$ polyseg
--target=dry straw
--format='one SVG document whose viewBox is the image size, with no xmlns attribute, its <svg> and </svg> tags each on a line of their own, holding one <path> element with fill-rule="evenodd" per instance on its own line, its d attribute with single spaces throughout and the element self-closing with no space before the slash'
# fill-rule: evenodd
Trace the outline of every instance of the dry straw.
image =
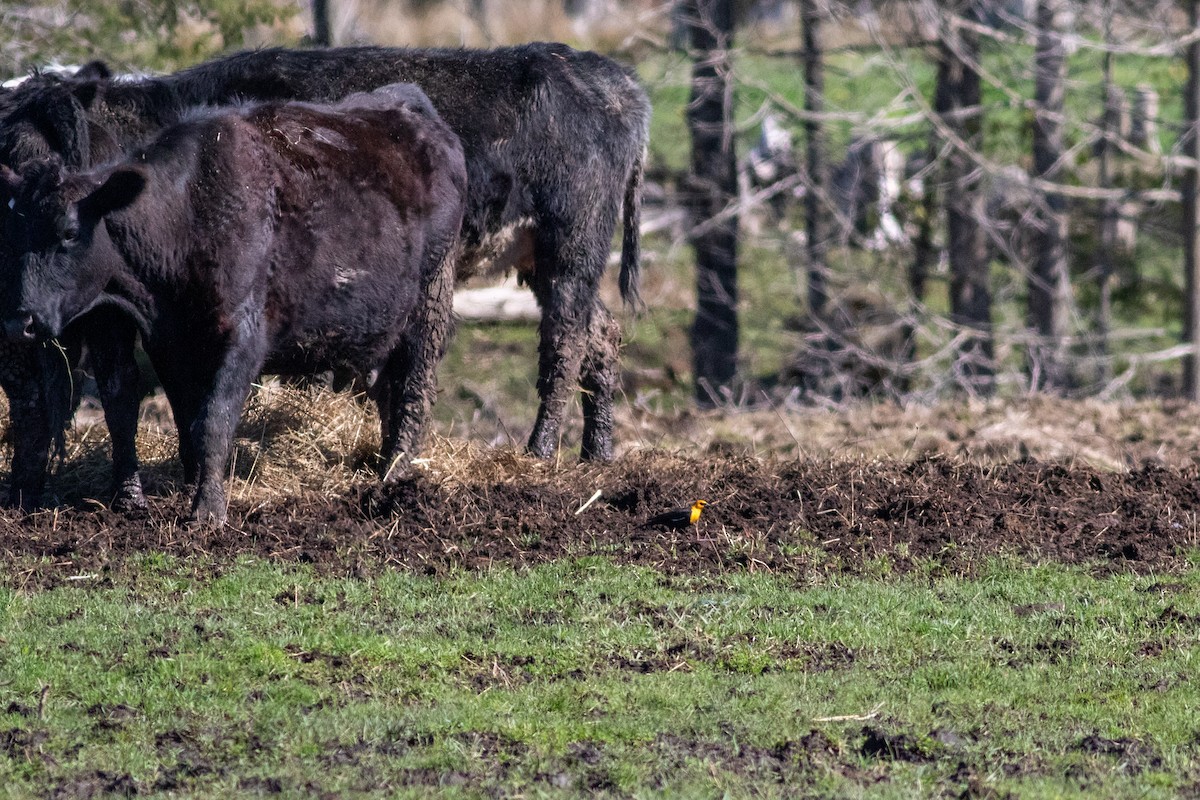
<svg viewBox="0 0 1200 800">
<path fill-rule="evenodd" d="M 1194 433 L 1200 426 L 1200 410 L 1186 404 L 1157 401 L 1121 403 L 1033 398 L 1003 401 L 960 401 L 931 405 L 862 404 L 833 408 L 797 407 L 745 410 L 651 412 L 632 403 L 619 407 L 618 432 L 623 469 L 654 470 L 655 461 L 687 458 L 720 462 L 732 456 L 790 459 L 907 460 L 942 455 L 964 463 L 994 464 L 1029 458 L 1118 470 L 1148 462 L 1182 466 L 1195 462 Z M 245 507 L 274 505 L 289 498 L 341 496 L 375 480 L 373 459 L 379 444 L 378 418 L 373 405 L 362 397 L 318 387 L 297 388 L 270 381 L 254 389 L 238 429 L 231 467 L 231 500 Z M 578 487 L 577 509 L 612 473 L 601 466 L 579 464 L 568 444 L 559 458 L 545 463 L 523 455 L 517 445 L 494 447 L 472 438 L 470 429 L 456 422 L 451 428 L 463 434 L 450 439 L 433 431 L 413 467 L 448 492 L 515 482 L 531 487 L 570 484 Z M 110 473 L 108 436 L 98 409 L 85 405 L 68 435 L 66 460 L 59 467 L 51 489 L 61 499 L 103 497 Z M 138 442 L 147 492 L 163 495 L 182 488 L 175 433 L 166 402 L 159 395 L 143 403 Z"/>
</svg>

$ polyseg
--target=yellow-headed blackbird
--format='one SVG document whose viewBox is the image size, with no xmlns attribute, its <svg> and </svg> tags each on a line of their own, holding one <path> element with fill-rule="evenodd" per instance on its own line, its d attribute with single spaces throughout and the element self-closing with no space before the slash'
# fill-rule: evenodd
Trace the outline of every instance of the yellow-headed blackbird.
<svg viewBox="0 0 1200 800">
<path fill-rule="evenodd" d="M 677 509 L 656 515 L 646 520 L 641 527 L 659 527 L 674 530 L 683 530 L 689 526 L 697 523 L 703 510 L 708 502 L 702 499 L 697 501 L 689 508 Z"/>
</svg>

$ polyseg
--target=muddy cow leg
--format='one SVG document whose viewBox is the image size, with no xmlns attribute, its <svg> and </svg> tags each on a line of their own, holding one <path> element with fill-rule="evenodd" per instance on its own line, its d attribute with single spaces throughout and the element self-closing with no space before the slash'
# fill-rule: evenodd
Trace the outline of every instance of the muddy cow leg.
<svg viewBox="0 0 1200 800">
<path fill-rule="evenodd" d="M 540 405 L 528 445 L 528 451 L 536 457 L 549 458 L 555 453 L 565 408 L 570 398 L 575 392 L 586 345 L 587 330 L 592 309 L 592 294 L 574 286 L 564 292 L 561 279 L 554 285 L 534 288 L 543 312 L 540 326 L 538 390 Z"/>
<path fill-rule="evenodd" d="M 541 403 L 528 446 L 530 453 L 539 457 L 549 457 L 555 452 L 563 415 L 567 402 L 576 389 L 584 356 L 589 349 L 589 331 L 598 301 L 598 288 L 606 263 L 616 222 L 616 201 L 587 205 L 579 218 L 535 229 L 534 272 L 530 282 L 542 312 L 540 329 L 538 386 Z M 603 410 L 593 400 L 587 410 L 611 414 L 611 408 Z M 597 432 L 605 426 L 598 424 Z"/>
<path fill-rule="evenodd" d="M 615 419 L 614 398 L 619 378 L 619 350 L 621 338 L 620 325 L 603 303 L 597 301 L 589 324 L 588 347 L 582 366 L 581 381 L 584 424 L 581 446 L 581 459 L 596 461 L 612 460 Z"/>
<path fill-rule="evenodd" d="M 10 491 L 6 501 L 7 506 L 31 510 L 40 504 L 49 462 L 49 456 L 53 435 L 39 377 L 37 373 L 38 361 L 33 347 L 0 343 L 0 384 L 8 399 L 13 453 Z"/>
<path fill-rule="evenodd" d="M 382 440 L 380 466 L 384 481 L 393 481 L 405 474 L 410 461 L 418 452 L 429 421 L 430 413 L 437 391 L 437 368 L 445 353 L 451 332 L 454 279 L 454 263 L 453 254 L 440 256 L 435 270 L 422 281 L 422 301 L 396 349 L 390 357 L 382 376 L 380 412 Z"/>
<path fill-rule="evenodd" d="M 87 335 L 90 357 L 112 445 L 113 469 L 112 483 L 113 507 L 123 511 L 146 507 L 139 471 L 136 438 L 140 399 L 138 390 L 140 373 L 134 354 L 136 327 L 116 311 L 102 311 L 88 320 L 90 326 Z"/>
<path fill-rule="evenodd" d="M 193 448 L 199 468 L 198 483 L 188 523 L 223 525 L 227 515 L 225 476 L 235 428 L 240 418 L 253 382 L 261 372 L 268 350 L 268 341 L 260 314 L 254 313 L 241 320 L 231 335 L 210 388 L 201 404 L 199 413 L 190 427 Z"/>
</svg>

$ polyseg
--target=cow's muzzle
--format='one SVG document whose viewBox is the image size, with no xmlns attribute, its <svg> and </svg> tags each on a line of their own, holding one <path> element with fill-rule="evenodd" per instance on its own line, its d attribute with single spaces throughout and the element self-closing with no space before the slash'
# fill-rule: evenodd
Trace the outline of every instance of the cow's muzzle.
<svg viewBox="0 0 1200 800">
<path fill-rule="evenodd" d="M 37 337 L 35 322 L 33 314 L 27 311 L 18 311 L 15 316 L 11 317 L 4 322 L 4 328 L 5 334 L 9 341 L 16 342 L 31 342 L 36 341 Z"/>
</svg>

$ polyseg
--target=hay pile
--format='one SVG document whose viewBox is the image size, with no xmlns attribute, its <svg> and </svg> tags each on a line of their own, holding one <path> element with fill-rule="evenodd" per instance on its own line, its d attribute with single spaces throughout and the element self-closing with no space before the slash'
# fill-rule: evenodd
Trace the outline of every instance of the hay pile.
<svg viewBox="0 0 1200 800">
<path fill-rule="evenodd" d="M 1200 428 L 1200 409 L 1185 403 L 1154 401 L 1120 403 L 1035 397 L 1017 401 L 956 401 L 926 407 L 867 402 L 835 408 L 792 407 L 787 409 L 659 412 L 635 402 L 619 406 L 618 437 L 620 455 L 647 454 L 798 459 L 910 460 L 944 454 L 961 463 L 996 464 L 1028 459 L 1120 470 L 1147 463 L 1179 467 L 1197 463 L 1196 433 Z M 255 388 L 237 432 L 231 469 L 230 499 L 241 506 L 273 505 L 289 499 L 341 496 L 374 480 L 373 461 L 380 439 L 375 405 L 359 397 L 318 387 L 294 388 L 271 381 Z M 577 464 L 572 445 L 578 438 L 578 410 L 564 432 L 564 452 L 550 464 L 523 457 L 518 446 L 492 447 L 461 420 L 453 422 L 454 439 L 432 432 L 415 467 L 434 483 L 468 489 L 513 480 L 527 481 L 569 466 L 575 479 L 587 484 L 589 467 Z M 69 434 L 67 456 L 49 485 L 54 496 L 66 503 L 106 496 L 109 476 L 109 445 L 102 415 L 93 407 L 83 408 Z M 138 443 L 147 493 L 167 496 L 183 488 L 174 428 L 165 399 L 157 395 L 144 403 Z M 6 467 L 11 454 L 6 446 L 0 454 Z"/>
</svg>

